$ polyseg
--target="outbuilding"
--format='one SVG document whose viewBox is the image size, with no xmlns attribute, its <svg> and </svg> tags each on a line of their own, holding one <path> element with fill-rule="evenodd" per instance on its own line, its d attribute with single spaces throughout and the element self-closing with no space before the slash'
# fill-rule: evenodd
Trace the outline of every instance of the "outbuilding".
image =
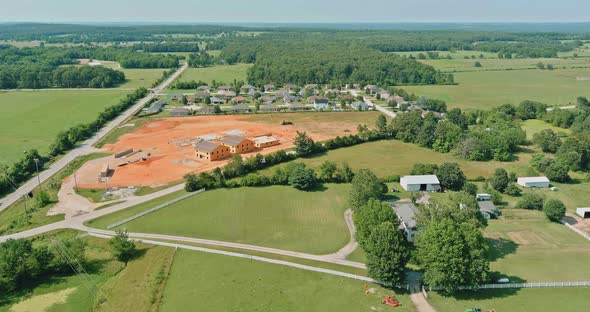
<svg viewBox="0 0 590 312">
<path fill-rule="evenodd" d="M 492 201 L 478 201 L 477 204 L 480 212 L 484 217 L 486 219 L 495 219 L 501 214 L 500 210 L 496 207 Z"/>
<path fill-rule="evenodd" d="M 403 188 L 407 191 L 440 191 L 440 183 L 436 175 L 410 175 L 408 176 L 402 176 L 400 179 L 400 183 Z"/>
<path fill-rule="evenodd" d="M 517 184 L 527 188 L 545 188 L 549 187 L 550 181 L 547 177 L 542 176 L 540 177 L 519 177 L 517 180 Z"/>
<path fill-rule="evenodd" d="M 587 207 L 583 208 L 578 208 L 577 207 L 576 212 L 580 217 L 585 218 L 590 218 L 590 207 Z"/>
</svg>

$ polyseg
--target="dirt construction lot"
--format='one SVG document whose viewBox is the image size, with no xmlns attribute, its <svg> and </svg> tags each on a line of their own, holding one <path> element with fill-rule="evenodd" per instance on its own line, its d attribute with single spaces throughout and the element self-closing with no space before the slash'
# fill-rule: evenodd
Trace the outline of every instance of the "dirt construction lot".
<svg viewBox="0 0 590 312">
<path fill-rule="evenodd" d="M 257 150 L 246 154 L 241 154 L 243 158 L 253 157 L 256 153 L 266 154 L 283 149 L 291 148 L 297 131 L 305 131 L 316 141 L 326 140 L 334 137 L 356 133 L 357 125 L 361 123 L 372 125 L 377 115 L 371 112 L 359 112 L 357 113 L 311 113 L 248 115 L 204 116 L 157 119 L 146 123 L 134 132 L 122 135 L 116 143 L 104 145 L 104 151 L 116 153 L 129 149 L 139 150 L 143 152 L 124 159 L 116 159 L 112 156 L 94 160 L 87 163 L 77 171 L 78 187 L 85 188 L 123 187 L 132 186 L 157 186 L 180 180 L 187 173 L 209 171 L 226 163 L 227 159 L 210 162 L 205 160 L 197 160 L 192 143 L 200 136 L 213 135 L 225 136 L 227 132 L 237 131 L 239 135 L 248 138 L 263 135 L 271 135 L 280 141 L 279 145 Z M 100 173 L 106 163 L 111 170 L 108 179 L 99 179 Z M 283 120 L 291 121 L 293 125 L 281 125 Z M 123 166 L 118 165 L 129 160 L 138 160 Z"/>
</svg>

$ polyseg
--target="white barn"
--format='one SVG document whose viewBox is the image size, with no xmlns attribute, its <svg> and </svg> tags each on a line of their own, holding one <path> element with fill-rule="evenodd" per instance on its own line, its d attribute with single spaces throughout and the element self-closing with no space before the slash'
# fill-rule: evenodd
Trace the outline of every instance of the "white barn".
<svg viewBox="0 0 590 312">
<path fill-rule="evenodd" d="M 410 175 L 408 176 L 402 176 L 400 179 L 400 183 L 403 188 L 407 191 L 440 191 L 440 183 L 436 175 Z"/>
<path fill-rule="evenodd" d="M 590 218 L 590 207 L 587 207 L 583 208 L 578 208 L 577 207 L 576 212 L 580 217 L 585 218 Z"/>
<path fill-rule="evenodd" d="M 542 176 L 543 177 L 519 177 L 517 180 L 517 184 L 524 187 L 529 188 L 545 188 L 549 187 L 550 180 L 546 177 Z"/>
</svg>

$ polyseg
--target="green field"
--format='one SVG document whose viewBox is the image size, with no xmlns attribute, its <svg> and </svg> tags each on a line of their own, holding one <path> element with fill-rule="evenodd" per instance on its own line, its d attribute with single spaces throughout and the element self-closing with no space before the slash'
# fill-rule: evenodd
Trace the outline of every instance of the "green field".
<svg viewBox="0 0 590 312">
<path fill-rule="evenodd" d="M 157 79 L 161 78 L 164 71 L 169 69 L 132 69 L 122 68 L 118 62 L 110 61 L 100 61 L 103 65 L 103 66 L 117 70 L 122 71 L 125 75 L 127 81 L 119 86 L 117 88 L 126 89 L 134 89 L 140 87 L 150 88 Z"/>
<path fill-rule="evenodd" d="M 432 51 L 439 53 L 440 58 L 446 58 L 448 54 L 453 59 L 464 59 L 465 56 L 470 57 L 475 56 L 476 59 L 479 59 L 479 55 L 482 54 L 484 55 L 484 58 L 489 59 L 497 58 L 497 53 L 484 52 L 480 51 L 457 50 L 455 51 Z M 427 55 L 427 52 L 423 51 L 405 51 L 403 52 L 389 52 L 391 53 L 403 56 L 409 56 L 411 55 L 417 58 L 420 53 Z"/>
<path fill-rule="evenodd" d="M 523 121 L 521 127 L 526 131 L 527 135 L 527 139 L 531 140 L 533 138 L 534 134 L 539 132 L 545 129 L 550 129 L 564 137 L 571 134 L 571 130 L 554 126 L 551 124 L 541 120 L 533 119 Z"/>
<path fill-rule="evenodd" d="M 192 309 L 196 311 L 353 311 L 392 311 L 392 308 L 381 303 L 385 295 L 394 293 L 365 282 L 314 272 L 250 260 L 183 250 L 178 250 L 166 286 L 160 310 L 165 312 Z M 407 295 L 395 294 L 402 304 L 396 311 L 413 311 L 413 307 Z M 373 293 L 365 294 L 367 288 Z"/>
<path fill-rule="evenodd" d="M 491 270 L 508 277 L 515 282 L 522 281 L 533 282 L 570 281 L 585 281 L 590 280 L 590 271 L 582 268 L 587 264 L 587 260 L 590 255 L 590 243 L 578 234 L 561 224 L 548 221 L 542 212 L 517 209 L 504 209 L 502 218 L 498 220 L 490 220 L 484 234 L 493 242 Z"/>
<path fill-rule="evenodd" d="M 479 71 L 502 70 L 513 70 L 536 69 L 539 62 L 552 65 L 557 69 L 570 68 L 579 68 L 590 67 L 590 58 L 534 58 L 512 59 L 491 59 L 467 59 L 459 58 L 457 59 L 434 59 L 420 60 L 420 62 L 430 65 L 444 72 L 456 72 Z M 479 67 L 475 67 L 475 62 L 478 62 L 483 66 Z"/>
<path fill-rule="evenodd" d="M 326 185 L 327 189 L 310 192 L 303 192 L 287 186 L 275 186 L 259 188 L 218 189 L 203 193 L 174 204 L 123 225 L 131 232 L 156 233 L 218 240 L 257 245 L 316 254 L 326 254 L 335 252 L 346 244 L 350 239 L 348 230 L 344 221 L 344 212 L 347 207 L 346 201 L 349 185 Z M 125 217 L 120 216 L 119 220 Z"/>
<path fill-rule="evenodd" d="M 294 160 L 303 162 L 313 168 L 318 168 L 324 161 L 329 160 L 339 163 L 346 162 L 355 170 L 366 168 L 370 169 L 381 178 L 393 175 L 408 175 L 415 163 L 431 163 L 440 164 L 446 162 L 457 162 L 468 178 L 474 178 L 480 176 L 490 176 L 496 168 L 503 167 L 516 172 L 527 172 L 531 170 L 529 163 L 532 153 L 517 153 L 518 160 L 513 162 L 497 162 L 493 161 L 479 162 L 464 160 L 457 157 L 450 153 L 446 154 L 440 153 L 408 143 L 395 140 L 382 140 L 329 151 L 326 154 L 309 158 Z M 282 164 L 261 171 L 268 175 L 272 174 L 277 167 L 286 165 Z"/>
<path fill-rule="evenodd" d="M 245 81 L 247 80 L 247 69 L 253 65 L 251 64 L 237 64 L 235 65 L 218 65 L 202 68 L 190 68 L 185 71 L 179 79 L 178 81 L 190 81 L 194 80 L 197 81 L 201 80 L 209 84 L 214 80 L 219 83 L 229 84 L 235 79 Z M 191 92 L 195 90 L 187 90 Z"/>
<path fill-rule="evenodd" d="M 567 105 L 575 103 L 578 96 L 590 96 L 590 80 L 576 80 L 576 77 L 590 77 L 590 68 L 577 69 L 539 70 L 491 71 L 454 73 L 456 85 L 410 86 L 404 87 L 407 91 L 437 99 L 445 100 L 449 107 L 458 107 L 462 109 L 480 109 L 484 110 L 507 103 L 517 104 L 524 100 L 533 100 L 556 106 Z"/>
<path fill-rule="evenodd" d="M 106 107 L 116 104 L 129 91 L 93 91 L 74 90 L 70 91 L 20 91 L 0 92 L 0 152 L 0 159 L 8 164 L 21 157 L 23 151 L 29 149 L 37 149 L 42 153 L 46 153 L 50 144 L 58 132 L 76 124 L 92 121 Z"/>
<path fill-rule="evenodd" d="M 476 292 L 467 292 L 456 297 L 448 297 L 442 296 L 434 292 L 429 292 L 429 302 L 440 312 L 461 312 L 471 308 L 478 307 L 485 311 L 492 309 L 499 312 L 503 311 L 518 312 L 547 311 L 573 312 L 586 311 L 588 308 L 588 298 L 590 295 L 590 288 L 586 287 L 574 287 L 570 288 L 546 288 L 524 289 L 486 290 L 480 290 Z"/>
</svg>

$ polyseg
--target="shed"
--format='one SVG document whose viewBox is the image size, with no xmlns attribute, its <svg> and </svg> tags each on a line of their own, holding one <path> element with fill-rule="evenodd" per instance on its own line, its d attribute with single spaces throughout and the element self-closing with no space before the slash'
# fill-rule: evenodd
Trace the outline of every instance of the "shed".
<svg viewBox="0 0 590 312">
<path fill-rule="evenodd" d="M 401 228 L 408 242 L 413 242 L 415 234 L 418 230 L 416 219 L 417 214 L 419 214 L 419 210 L 411 203 L 400 203 L 398 204 L 393 204 L 392 208 L 396 214 L 400 222 L 400 230 Z"/>
<path fill-rule="evenodd" d="M 550 180 L 546 177 L 542 176 L 540 177 L 519 177 L 517 180 L 517 184 L 518 184 L 524 187 L 531 188 L 545 188 L 549 187 Z"/>
<path fill-rule="evenodd" d="M 492 201 L 479 201 L 477 202 L 480 212 L 487 219 L 494 219 L 498 217 L 501 213 L 493 203 Z"/>
<path fill-rule="evenodd" d="M 436 175 L 410 175 L 408 176 L 402 176 L 400 179 L 400 183 L 403 188 L 407 191 L 440 191 L 440 183 Z"/>
<path fill-rule="evenodd" d="M 585 218 L 590 218 L 590 207 L 587 207 L 583 208 L 578 208 L 577 207 L 576 212 L 580 217 Z"/>
</svg>

